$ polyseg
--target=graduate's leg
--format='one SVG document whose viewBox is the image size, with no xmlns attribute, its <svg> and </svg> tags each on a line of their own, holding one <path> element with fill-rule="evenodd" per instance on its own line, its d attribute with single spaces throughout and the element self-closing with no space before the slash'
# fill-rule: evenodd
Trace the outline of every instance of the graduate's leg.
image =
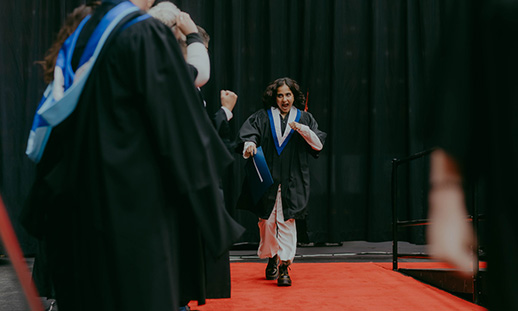
<svg viewBox="0 0 518 311">
<path fill-rule="evenodd" d="M 259 219 L 258 223 L 260 234 L 260 242 L 258 250 L 258 254 L 259 258 L 271 258 L 278 254 L 279 248 L 279 244 L 277 238 L 277 225 L 276 221 L 277 213 L 277 205 L 283 203 L 280 203 L 280 187 L 279 189 L 275 205 L 268 219 Z"/>
<path fill-rule="evenodd" d="M 268 220 L 264 219 L 259 219 L 258 226 L 259 226 L 260 240 L 259 246 L 257 254 L 258 254 L 259 258 L 270 258 L 276 255 L 279 249 L 279 246 L 276 237 L 276 226 L 275 221 L 271 221 L 270 217 Z"/>
<path fill-rule="evenodd" d="M 279 268 L 278 286 L 291 286 L 292 282 L 288 272 L 289 268 L 295 257 L 297 241 L 297 232 L 295 219 L 289 219 L 285 221 L 282 208 L 282 202 L 278 202 L 280 203 L 277 207 L 277 240 L 279 244 L 279 249 L 278 254 L 281 261 Z"/>
<path fill-rule="evenodd" d="M 267 266 L 265 270 L 265 276 L 267 280 L 277 280 L 279 273 L 278 266 L 279 260 L 277 254 L 279 250 L 279 245 L 277 239 L 278 232 L 277 231 L 277 225 L 276 221 L 277 211 L 278 210 L 277 206 L 280 201 L 280 186 L 279 188 L 275 205 L 268 219 L 267 220 L 261 219 L 259 220 L 260 238 L 260 243 L 258 251 L 258 256 L 261 258 L 268 258 L 268 262 Z"/>
<path fill-rule="evenodd" d="M 281 260 L 279 267 L 278 286 L 291 286 L 292 282 L 289 273 L 289 267 L 293 261 L 295 256 L 297 241 L 297 235 L 295 219 L 291 219 L 281 222 L 279 219 L 278 224 L 278 240 L 280 247 L 280 249 L 278 253 Z"/>
<path fill-rule="evenodd" d="M 297 232 L 295 219 L 289 219 L 285 221 L 284 218 L 282 206 L 282 202 L 280 201 L 277 207 L 277 234 L 277 239 L 279 247 L 278 255 L 279 255 L 281 261 L 285 261 L 290 263 L 293 262 L 295 256 L 297 243 Z"/>
<path fill-rule="evenodd" d="M 297 235 L 295 219 L 290 219 L 283 222 L 278 222 L 278 237 L 279 249 L 278 254 L 281 261 L 289 261 L 291 264 L 293 261 L 295 256 L 297 243 Z"/>
</svg>

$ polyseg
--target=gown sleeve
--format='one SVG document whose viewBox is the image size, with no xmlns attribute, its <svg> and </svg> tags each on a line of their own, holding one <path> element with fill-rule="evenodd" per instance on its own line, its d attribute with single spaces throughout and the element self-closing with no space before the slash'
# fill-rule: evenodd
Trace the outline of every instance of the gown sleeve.
<svg viewBox="0 0 518 311">
<path fill-rule="evenodd" d="M 222 106 L 212 117 L 212 121 L 215 128 L 219 136 L 222 140 L 227 148 L 228 152 L 232 152 L 235 146 L 234 138 L 231 134 L 231 131 L 229 121 L 227 115 Z"/>
<path fill-rule="evenodd" d="M 310 112 L 303 112 L 304 116 L 302 124 L 307 125 L 309 128 L 320 142 L 322 146 L 320 150 L 313 149 L 309 143 L 308 146 L 308 151 L 314 158 L 318 158 L 318 157 L 325 143 L 325 142 L 327 135 L 326 133 L 320 130 L 319 130 L 317 121 L 315 119 Z"/>
<path fill-rule="evenodd" d="M 207 50 L 203 44 L 199 42 L 193 42 L 187 46 L 187 63 L 191 65 L 196 68 L 197 72 L 194 82 L 196 87 L 200 87 L 206 84 L 210 77 L 210 62 Z"/>
<path fill-rule="evenodd" d="M 238 134 L 236 145 L 235 152 L 242 153 L 245 142 L 253 142 L 257 146 L 261 146 L 261 139 L 264 133 L 264 129 L 268 124 L 266 112 L 264 110 L 260 110 L 250 116 L 244 123 L 241 127 Z"/>
<path fill-rule="evenodd" d="M 306 125 L 300 125 L 300 127 L 296 130 L 312 148 L 319 151 L 323 149 L 323 145 L 317 135 Z"/>
</svg>

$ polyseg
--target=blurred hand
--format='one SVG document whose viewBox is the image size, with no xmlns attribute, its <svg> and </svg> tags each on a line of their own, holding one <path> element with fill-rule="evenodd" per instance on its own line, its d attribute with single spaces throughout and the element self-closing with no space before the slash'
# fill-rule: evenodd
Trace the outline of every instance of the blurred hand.
<svg viewBox="0 0 518 311">
<path fill-rule="evenodd" d="M 192 33 L 198 33 L 198 29 L 196 25 L 188 13 L 184 12 L 180 12 L 176 18 L 176 26 L 179 31 L 185 36 Z"/>
<path fill-rule="evenodd" d="M 429 197 L 430 203 L 430 213 L 429 215 L 430 223 L 427 228 L 427 235 L 429 251 L 432 256 L 438 259 L 445 260 L 460 269 L 463 274 L 471 275 L 473 270 L 473 257 L 474 233 L 471 225 L 467 220 L 467 215 L 465 207 L 463 190 L 459 187 L 455 189 L 445 189 L 432 190 Z"/>
<path fill-rule="evenodd" d="M 244 154 L 245 158 L 247 158 L 256 154 L 257 153 L 257 149 L 255 145 L 256 144 L 252 144 L 245 150 Z"/>
<path fill-rule="evenodd" d="M 145 8 L 140 8 L 146 11 L 150 9 L 154 3 L 156 1 L 154 0 L 147 0 L 145 6 Z"/>
<path fill-rule="evenodd" d="M 289 125 L 292 129 L 296 131 L 299 130 L 300 130 L 301 126 L 300 123 L 294 121 L 290 123 L 289 124 Z"/>
<path fill-rule="evenodd" d="M 238 96 L 234 92 L 227 90 L 222 90 L 221 89 L 220 94 L 221 105 L 226 108 L 232 111 L 236 104 Z"/>
<path fill-rule="evenodd" d="M 466 209 L 463 189 L 455 162 L 443 150 L 437 150 L 432 153 L 431 158 L 431 170 L 430 174 L 431 182 L 431 189 L 429 193 L 429 215 L 430 223 L 427 228 L 427 236 L 429 251 L 432 256 L 440 260 L 444 260 L 457 267 L 464 275 L 472 275 L 473 271 L 473 249 L 475 238 L 474 232 L 471 223 L 467 222 L 468 217 Z"/>
</svg>

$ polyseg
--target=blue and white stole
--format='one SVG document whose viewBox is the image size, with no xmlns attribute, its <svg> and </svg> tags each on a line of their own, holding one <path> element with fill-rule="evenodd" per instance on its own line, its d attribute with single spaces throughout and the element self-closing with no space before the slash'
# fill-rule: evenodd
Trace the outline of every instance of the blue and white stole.
<svg viewBox="0 0 518 311">
<path fill-rule="evenodd" d="M 281 133 L 281 131 L 280 110 L 276 107 L 272 107 L 267 110 L 270 122 L 270 125 L 274 142 L 278 155 L 281 155 L 281 153 L 286 146 L 292 135 L 294 131 L 288 124 L 294 121 L 297 122 L 300 120 L 301 112 L 300 110 L 292 106 L 289 114 L 286 127 L 284 133 Z"/>
<path fill-rule="evenodd" d="M 37 163 L 40 161 L 52 129 L 63 121 L 74 111 L 96 60 L 109 35 L 124 17 L 133 12 L 140 11 L 137 7 L 129 1 L 124 1 L 113 8 L 104 16 L 92 34 L 81 57 L 77 71 L 73 72 L 71 62 L 76 43 L 80 33 L 90 16 L 85 17 L 72 34 L 64 43 L 57 57 L 54 81 L 49 84 L 37 108 L 27 145 L 26 153 L 30 159 Z"/>
</svg>

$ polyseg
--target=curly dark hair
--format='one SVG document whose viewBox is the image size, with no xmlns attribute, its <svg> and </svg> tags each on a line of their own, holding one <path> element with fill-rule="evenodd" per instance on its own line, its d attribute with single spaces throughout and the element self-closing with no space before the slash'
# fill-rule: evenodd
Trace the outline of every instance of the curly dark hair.
<svg viewBox="0 0 518 311">
<path fill-rule="evenodd" d="M 87 4 L 81 5 L 73 10 L 66 18 L 63 25 L 60 29 L 56 39 L 46 53 L 42 61 L 35 62 L 43 67 L 43 78 L 46 83 L 50 83 L 54 78 L 54 69 L 59 51 L 65 41 L 75 30 L 81 21 L 88 15 L 92 13 L 95 8 L 102 3 L 99 1 L 89 1 Z"/>
<path fill-rule="evenodd" d="M 262 101 L 265 109 L 269 109 L 271 107 L 277 107 L 276 98 L 278 88 L 284 85 L 288 86 L 293 94 L 294 98 L 294 106 L 299 109 L 304 109 L 305 105 L 305 98 L 304 94 L 300 91 L 300 87 L 296 81 L 288 77 L 284 77 L 275 80 L 268 85 L 265 90 L 262 97 Z"/>
</svg>

